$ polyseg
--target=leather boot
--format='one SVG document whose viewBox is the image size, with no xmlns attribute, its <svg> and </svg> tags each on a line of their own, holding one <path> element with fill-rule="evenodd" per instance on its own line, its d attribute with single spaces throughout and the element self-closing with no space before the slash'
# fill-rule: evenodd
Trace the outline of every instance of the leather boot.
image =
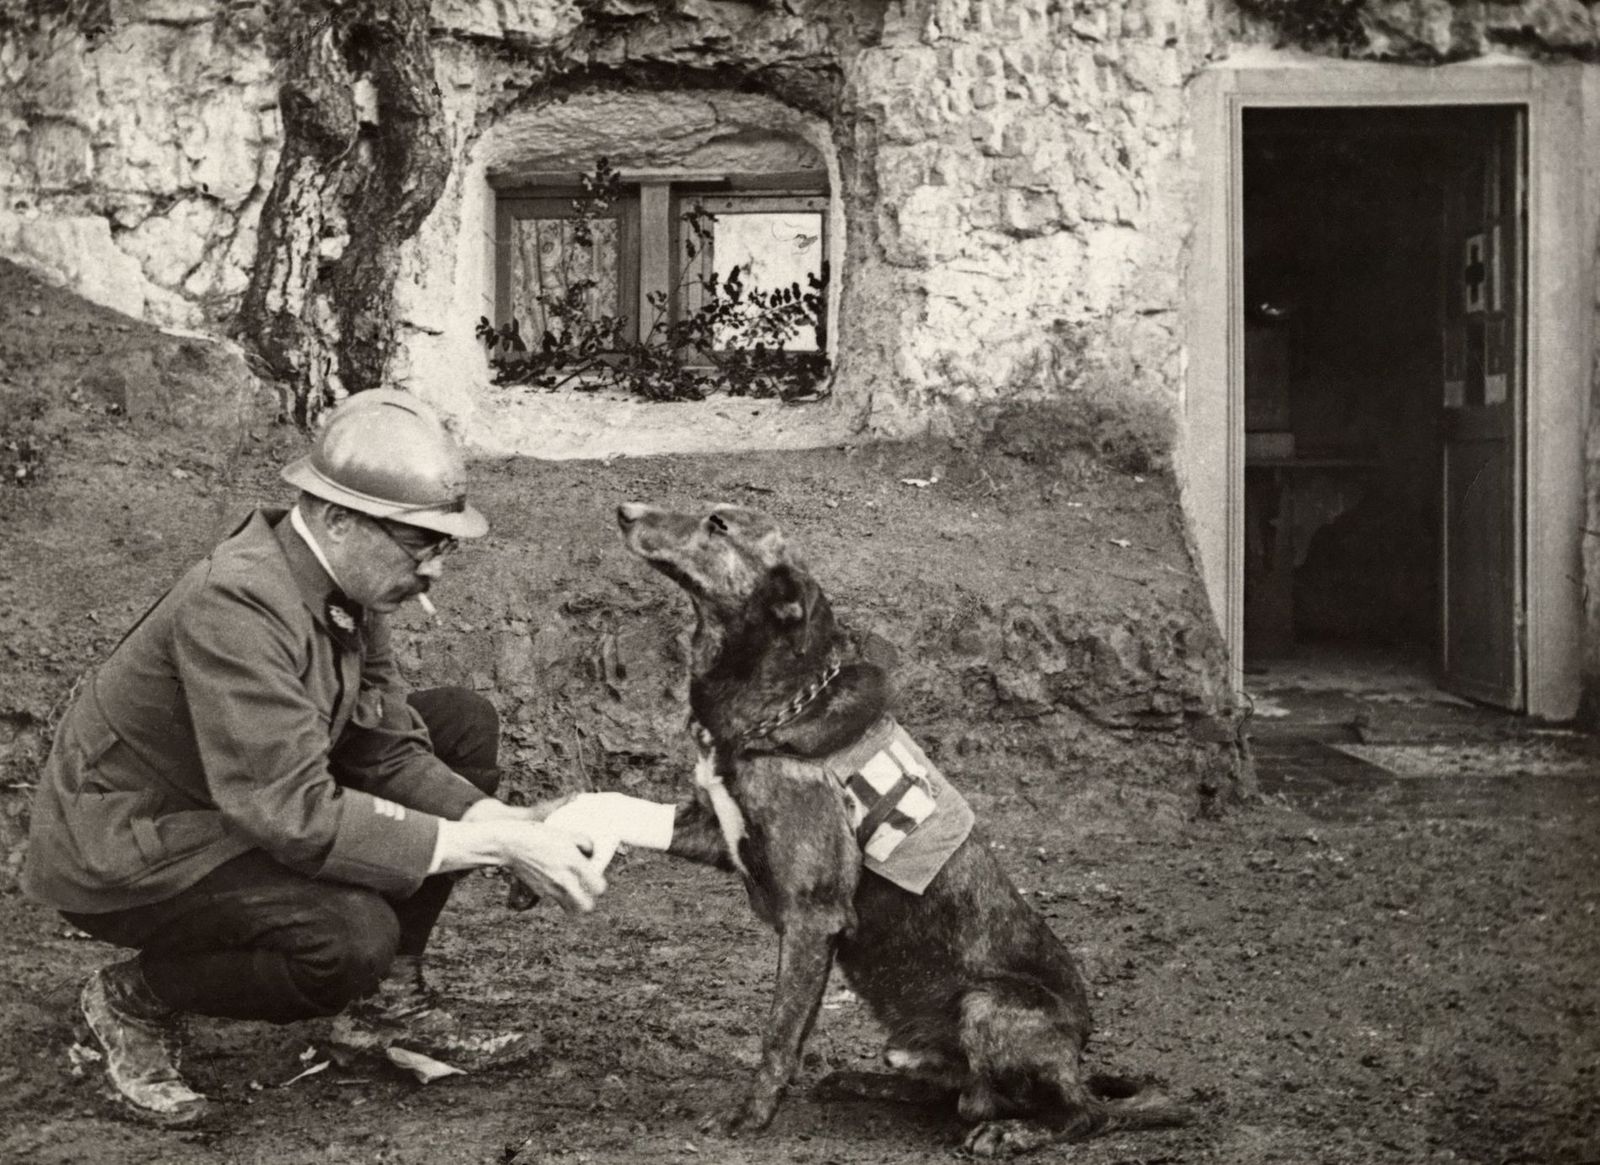
<svg viewBox="0 0 1600 1165">
<path fill-rule="evenodd" d="M 332 1021 L 328 1042 L 335 1059 L 346 1065 L 371 1052 L 382 1056 L 390 1048 L 403 1048 L 470 1072 L 517 1061 L 535 1050 L 534 1042 L 525 1033 L 465 1024 L 444 1007 L 436 991 L 425 981 L 423 956 L 398 955 L 376 992 L 351 1004 Z"/>
<path fill-rule="evenodd" d="M 192 1125 L 206 1115 L 208 1100 L 186 1084 L 179 1072 L 178 1014 L 155 997 L 145 980 L 137 957 L 100 969 L 88 979 L 80 994 L 80 1009 L 88 1030 L 104 1057 L 105 1072 L 111 1095 L 124 1111 L 140 1120 L 168 1127 Z"/>
</svg>

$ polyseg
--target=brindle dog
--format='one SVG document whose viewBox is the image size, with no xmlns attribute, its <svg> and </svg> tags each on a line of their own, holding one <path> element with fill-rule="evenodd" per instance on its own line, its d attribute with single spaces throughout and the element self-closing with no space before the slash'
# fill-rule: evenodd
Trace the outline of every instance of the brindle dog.
<svg viewBox="0 0 1600 1165">
<path fill-rule="evenodd" d="M 960 1117 L 976 1124 L 964 1143 L 977 1156 L 1011 1153 L 1116 1129 L 1182 1124 L 1189 1114 L 1149 1088 L 1113 1078 L 1085 1075 L 1081 1060 L 1091 1025 L 1083 979 L 1069 952 L 1015 889 L 975 829 L 919 895 L 865 869 L 840 783 L 804 759 L 830 756 L 861 738 L 887 711 L 890 685 L 883 670 L 861 658 L 832 614 L 828 600 L 770 519 L 750 509 L 722 504 L 699 516 L 629 502 L 619 506 L 618 519 L 627 548 L 686 590 L 697 617 L 691 643 L 690 703 L 700 754 L 695 798 L 679 807 L 671 853 L 740 873 L 756 913 L 781 936 L 776 995 L 765 1029 L 759 1071 L 743 1102 L 721 1122 L 728 1131 L 767 1126 L 798 1064 L 834 959 L 888 1033 L 885 1060 L 901 1073 L 834 1073 L 820 1087 L 836 1094 L 925 1101 L 958 1092 Z"/>
</svg>

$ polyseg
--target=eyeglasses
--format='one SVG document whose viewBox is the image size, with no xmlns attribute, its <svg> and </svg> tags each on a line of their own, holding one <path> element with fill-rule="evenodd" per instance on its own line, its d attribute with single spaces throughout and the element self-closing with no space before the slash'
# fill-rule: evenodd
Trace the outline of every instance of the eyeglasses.
<svg viewBox="0 0 1600 1165">
<path fill-rule="evenodd" d="M 405 523 L 395 523 L 379 518 L 369 516 L 370 520 L 382 530 L 391 541 L 406 553 L 416 565 L 420 566 L 453 553 L 459 546 L 459 540 L 447 535 L 430 537 L 428 532 Z M 424 542 L 418 543 L 418 537 L 425 538 Z"/>
</svg>

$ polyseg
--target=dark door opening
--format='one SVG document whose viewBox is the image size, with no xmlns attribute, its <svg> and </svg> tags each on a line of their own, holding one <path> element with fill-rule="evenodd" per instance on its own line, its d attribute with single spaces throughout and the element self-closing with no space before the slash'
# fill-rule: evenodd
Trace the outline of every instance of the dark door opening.
<svg viewBox="0 0 1600 1165">
<path fill-rule="evenodd" d="M 1517 638 L 1522 597 L 1516 513 L 1520 488 L 1521 319 L 1520 115 L 1513 107 L 1253 108 L 1243 112 L 1243 215 L 1246 438 L 1244 640 L 1246 673 L 1287 661 L 1386 670 L 1509 708 L 1521 701 L 1521 661 Z"/>
</svg>

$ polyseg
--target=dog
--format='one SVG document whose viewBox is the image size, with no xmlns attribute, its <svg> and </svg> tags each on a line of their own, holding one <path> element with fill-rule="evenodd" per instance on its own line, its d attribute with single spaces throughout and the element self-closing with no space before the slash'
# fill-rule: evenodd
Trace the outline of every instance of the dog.
<svg viewBox="0 0 1600 1165">
<path fill-rule="evenodd" d="M 1005 876 L 961 798 L 889 714 L 890 678 L 856 650 L 824 594 L 772 520 L 756 510 L 727 504 L 693 515 L 626 501 L 616 514 L 626 548 L 687 592 L 696 617 L 689 652 L 691 724 L 699 752 L 694 798 L 679 805 L 670 854 L 739 873 L 756 914 L 781 937 L 776 992 L 763 1035 L 759 1070 L 742 1101 L 719 1122 L 730 1133 L 767 1127 L 797 1067 L 834 961 L 889 1035 L 884 1060 L 896 1073 L 838 1072 L 818 1084 L 823 1093 L 914 1102 L 956 1095 L 959 1115 L 973 1126 L 963 1145 L 975 1156 L 1010 1154 L 1117 1129 L 1166 1127 L 1187 1122 L 1191 1114 L 1148 1085 L 1084 1073 L 1083 1054 L 1092 1027 L 1084 980 L 1069 952 Z"/>
</svg>

